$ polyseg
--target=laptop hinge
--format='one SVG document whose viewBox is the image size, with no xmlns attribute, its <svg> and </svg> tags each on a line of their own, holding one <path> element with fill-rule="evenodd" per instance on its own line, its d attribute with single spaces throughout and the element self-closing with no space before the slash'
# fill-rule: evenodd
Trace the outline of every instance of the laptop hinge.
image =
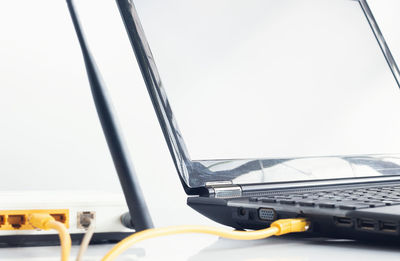
<svg viewBox="0 0 400 261">
<path fill-rule="evenodd" d="M 242 188 L 238 185 L 232 184 L 232 182 L 230 181 L 220 181 L 216 182 L 207 182 L 206 185 L 207 190 L 208 189 L 209 193 L 209 197 L 222 198 L 228 198 L 241 197 L 242 195 Z"/>
</svg>

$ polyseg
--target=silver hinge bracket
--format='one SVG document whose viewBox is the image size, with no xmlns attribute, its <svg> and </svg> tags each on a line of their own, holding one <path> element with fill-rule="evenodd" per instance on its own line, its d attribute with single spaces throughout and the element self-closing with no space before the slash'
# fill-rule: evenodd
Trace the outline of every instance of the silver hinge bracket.
<svg viewBox="0 0 400 261">
<path fill-rule="evenodd" d="M 206 185 L 210 192 L 210 196 L 217 198 L 228 198 L 241 197 L 242 195 L 242 190 L 240 186 L 238 185 L 232 184 L 232 182 L 230 181 L 219 181 L 217 182 L 207 182 Z"/>
</svg>

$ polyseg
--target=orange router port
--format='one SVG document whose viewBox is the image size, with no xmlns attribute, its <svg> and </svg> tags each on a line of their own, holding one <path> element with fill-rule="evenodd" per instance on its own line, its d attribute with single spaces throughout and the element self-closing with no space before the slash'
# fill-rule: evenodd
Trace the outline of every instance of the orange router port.
<svg viewBox="0 0 400 261">
<path fill-rule="evenodd" d="M 55 220 L 59 222 L 64 223 L 66 222 L 66 215 L 64 214 L 57 213 L 59 214 L 50 214 Z"/>
<path fill-rule="evenodd" d="M 47 214 L 51 215 L 55 220 L 65 224 L 66 227 L 69 228 L 69 209 L 31 209 L 29 210 L 0 210 L 0 230 L 36 230 L 36 228 L 32 226 L 29 222 L 29 215 L 36 213 Z"/>
<path fill-rule="evenodd" d="M 22 227 L 23 224 L 24 226 L 26 222 L 26 218 L 25 215 L 8 215 L 7 221 L 9 225 L 11 225 L 13 228 L 18 229 Z"/>
</svg>

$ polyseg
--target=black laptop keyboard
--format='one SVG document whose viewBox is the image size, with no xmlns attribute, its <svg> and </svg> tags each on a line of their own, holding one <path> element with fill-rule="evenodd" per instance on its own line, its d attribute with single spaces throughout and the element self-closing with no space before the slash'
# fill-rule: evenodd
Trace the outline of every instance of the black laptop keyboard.
<svg viewBox="0 0 400 261">
<path fill-rule="evenodd" d="M 369 208 L 396 205 L 400 205 L 400 186 L 373 187 L 350 189 L 346 189 L 323 191 L 310 191 L 299 193 L 287 193 L 271 195 L 259 197 L 253 197 L 249 198 L 249 202 L 256 202 L 274 204 L 296 205 L 308 207 L 333 208 L 337 208 L 347 210 L 351 210 L 363 208 Z"/>
</svg>

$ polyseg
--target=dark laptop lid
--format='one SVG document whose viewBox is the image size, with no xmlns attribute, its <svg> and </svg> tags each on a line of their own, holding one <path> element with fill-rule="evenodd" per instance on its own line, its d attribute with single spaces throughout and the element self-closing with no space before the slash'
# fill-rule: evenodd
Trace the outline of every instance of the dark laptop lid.
<svg viewBox="0 0 400 261">
<path fill-rule="evenodd" d="M 136 10 L 128 0 L 117 0 L 144 78 L 174 161 L 185 189 L 190 194 L 199 193 L 199 189 L 211 184 L 265 184 L 285 182 L 319 180 L 337 180 L 364 177 L 394 176 L 400 173 L 400 159 L 397 155 L 400 141 L 394 139 L 400 128 L 400 121 L 396 121 L 396 112 L 400 110 L 399 71 L 366 1 L 342 0 L 200 0 L 191 1 L 177 0 L 136 0 Z M 133 16 L 135 23 L 130 23 L 128 16 Z M 328 156 L 324 155 L 354 155 L 350 156 Z"/>
</svg>

